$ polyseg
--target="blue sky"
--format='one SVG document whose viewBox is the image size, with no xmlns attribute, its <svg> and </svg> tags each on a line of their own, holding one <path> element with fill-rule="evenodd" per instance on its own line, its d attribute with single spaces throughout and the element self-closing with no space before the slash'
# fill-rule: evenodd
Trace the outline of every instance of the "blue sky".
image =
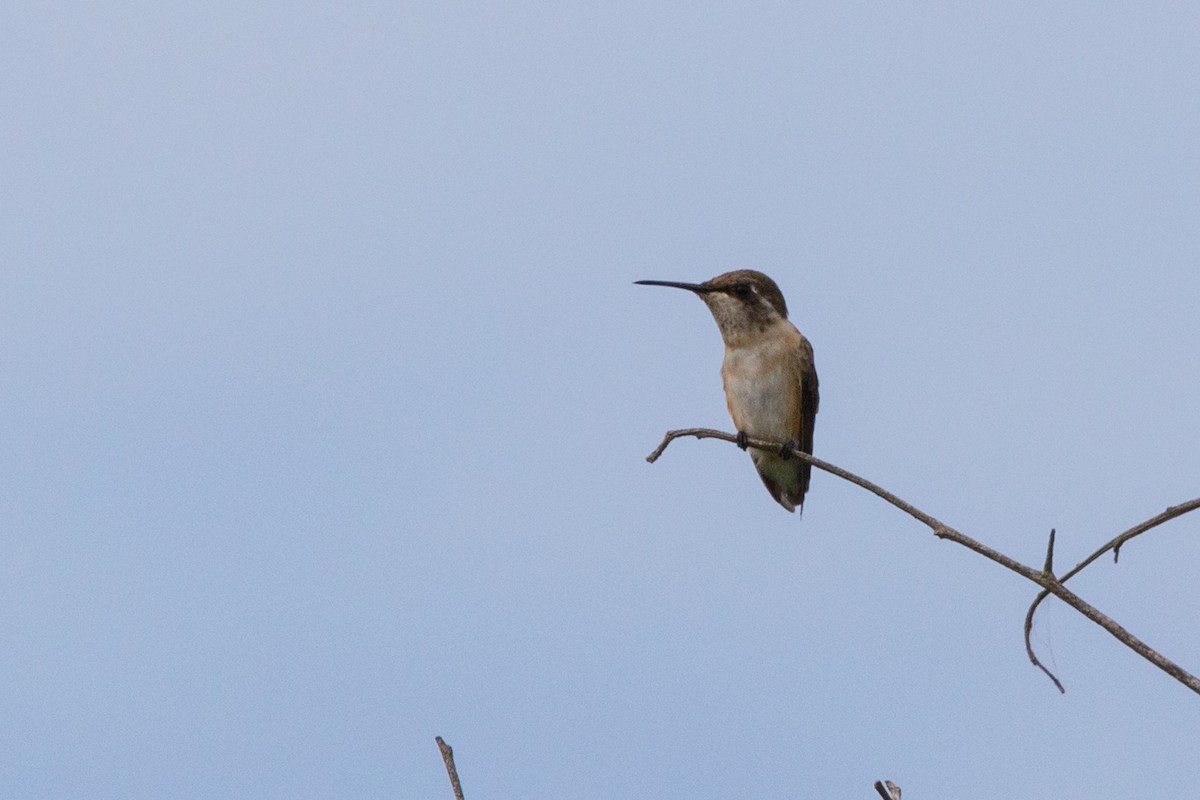
<svg viewBox="0 0 1200 800">
<path fill-rule="evenodd" d="M 857 488 L 816 473 L 802 520 L 771 502 L 745 455 L 726 443 L 679 441 L 653 467 L 642 460 L 669 427 L 729 427 L 719 386 L 720 338 L 704 306 L 687 294 L 632 286 L 638 278 L 696 281 L 739 267 L 774 276 L 815 351 L 822 392 L 815 453 L 880 483 L 943 520 L 1022 561 L 1040 565 L 1049 528 L 1059 530 L 1058 564 L 1071 565 L 1123 528 L 1200 493 L 1196 302 L 1200 294 L 1200 11 L 1188 3 L 614 4 L 31 4 L 0 11 L 1 121 L 0 420 L 0 783 L 10 797 L 450 797 L 434 735 L 455 746 L 467 797 L 872 797 L 871 782 L 890 777 L 911 797 L 1177 796 L 1196 786 L 1200 700 L 1071 611 L 1046 602 L 1033 638 L 1068 688 L 1065 697 L 1025 661 L 1020 624 L 1035 587 L 930 533 Z M 1197 518 L 1185 516 L 1076 579 L 1077 592 L 1186 667 L 1200 670 Z"/>
</svg>

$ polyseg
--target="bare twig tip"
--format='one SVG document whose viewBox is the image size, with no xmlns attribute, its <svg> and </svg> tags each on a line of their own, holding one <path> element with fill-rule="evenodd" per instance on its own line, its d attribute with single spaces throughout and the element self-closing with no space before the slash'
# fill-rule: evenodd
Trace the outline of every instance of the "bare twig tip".
<svg viewBox="0 0 1200 800">
<path fill-rule="evenodd" d="M 1049 537 L 1046 557 L 1043 571 L 1047 577 L 1054 578 L 1053 563 L 1054 548 L 1056 531 L 1052 528 L 1050 532 Z"/>
<path fill-rule="evenodd" d="M 436 736 L 435 739 L 443 758 L 446 769 L 454 792 L 455 800 L 464 800 L 461 784 L 459 779 L 454 761 L 453 750 L 449 744 L 440 736 Z"/>
<path fill-rule="evenodd" d="M 878 794 L 885 800 L 901 800 L 901 789 L 889 780 L 887 781 L 876 781 L 874 787 Z"/>
</svg>

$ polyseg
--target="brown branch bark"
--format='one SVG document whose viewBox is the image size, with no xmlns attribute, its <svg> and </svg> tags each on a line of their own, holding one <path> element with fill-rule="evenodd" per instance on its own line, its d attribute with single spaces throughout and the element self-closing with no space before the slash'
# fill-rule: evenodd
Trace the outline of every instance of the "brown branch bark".
<svg viewBox="0 0 1200 800">
<path fill-rule="evenodd" d="M 1157 525 L 1200 507 L 1200 499 L 1174 507 L 1118 536 L 1090 558 L 1061 579 L 1055 577 L 1052 571 L 1053 533 L 1048 549 L 1045 569 L 1038 570 L 1009 557 L 949 526 L 874 483 L 828 462 L 801 452 L 795 452 L 794 456 L 821 470 L 837 476 L 874 494 L 930 528 L 936 537 L 957 543 L 1041 586 L 1043 595 L 1054 595 L 1106 630 L 1119 641 L 1199 695 L 1200 680 L 1144 643 L 1117 623 L 1064 586 L 1063 581 L 1076 573 L 1108 549 L 1117 550 L 1127 540 Z M 682 437 L 711 438 L 737 443 L 737 437 L 719 430 L 699 428 L 668 431 L 659 445 L 647 457 L 647 462 L 654 463 L 675 439 Z M 756 448 L 778 451 L 782 443 L 751 437 L 745 443 Z M 1060 691 L 1064 691 L 1058 680 L 1035 659 L 1034 663 L 1050 676 Z M 1027 635 L 1032 618 L 1030 614 L 1027 618 Z"/>
<path fill-rule="evenodd" d="M 878 794 L 885 800 L 901 800 L 901 789 L 890 781 L 876 781 L 874 787 Z"/>
<path fill-rule="evenodd" d="M 446 743 L 442 737 L 436 735 L 435 739 L 443 758 L 456 800 L 464 800 L 463 793 L 455 765 L 451 746 Z"/>
<path fill-rule="evenodd" d="M 1200 507 L 1200 497 L 1181 504 L 1170 507 L 1158 515 L 1136 525 L 1120 534 L 1098 549 L 1057 580 L 1061 585 L 1087 567 L 1105 553 L 1111 550 L 1114 555 L 1114 563 L 1118 560 L 1120 547 L 1127 541 L 1164 523 Z M 1065 692 L 1060 680 L 1036 657 L 1031 641 L 1032 628 L 1035 614 L 1039 606 L 1051 593 L 1044 589 L 1036 597 L 1027 612 L 1024 625 L 1024 639 L 1026 651 L 1031 663 L 1045 673 L 1054 683 L 1060 692 Z M 1053 547 L 1053 530 L 1051 536 L 1051 551 Z"/>
</svg>

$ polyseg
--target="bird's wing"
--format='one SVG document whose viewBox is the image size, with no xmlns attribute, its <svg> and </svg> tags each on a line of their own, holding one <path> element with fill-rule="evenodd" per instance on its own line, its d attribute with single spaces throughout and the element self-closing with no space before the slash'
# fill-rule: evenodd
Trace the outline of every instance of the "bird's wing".
<svg viewBox="0 0 1200 800">
<path fill-rule="evenodd" d="M 801 410 L 797 435 L 798 446 L 803 452 L 811 454 L 813 446 L 813 435 L 819 403 L 819 384 L 811 344 L 803 337 L 795 357 L 799 360 L 800 390 Z"/>
</svg>

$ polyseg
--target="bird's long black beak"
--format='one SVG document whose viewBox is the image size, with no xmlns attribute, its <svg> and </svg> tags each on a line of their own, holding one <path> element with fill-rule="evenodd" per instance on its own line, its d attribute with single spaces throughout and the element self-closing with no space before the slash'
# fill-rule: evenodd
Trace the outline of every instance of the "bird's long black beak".
<svg viewBox="0 0 1200 800">
<path fill-rule="evenodd" d="M 700 284 L 667 281 L 651 280 L 639 280 L 634 283 L 638 285 L 661 286 L 683 289 L 699 294 L 703 294 L 712 291 L 711 287 Z"/>
</svg>

